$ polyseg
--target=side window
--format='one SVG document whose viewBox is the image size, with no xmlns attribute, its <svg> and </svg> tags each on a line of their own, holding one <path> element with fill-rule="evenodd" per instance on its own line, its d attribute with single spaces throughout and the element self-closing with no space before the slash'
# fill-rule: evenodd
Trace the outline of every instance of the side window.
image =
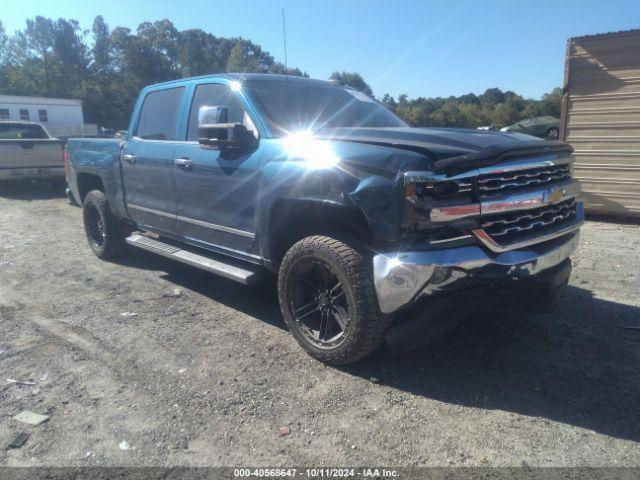
<svg viewBox="0 0 640 480">
<path fill-rule="evenodd" d="M 198 111 L 201 106 L 225 106 L 228 110 L 228 121 L 231 123 L 242 123 L 244 118 L 244 109 L 235 92 L 225 85 L 219 84 L 202 84 L 197 86 L 195 92 L 190 112 L 187 139 L 189 141 L 196 141 L 198 137 L 197 133 L 198 125 Z"/>
<path fill-rule="evenodd" d="M 0 120 L 9 120 L 10 118 L 10 114 L 9 109 L 5 109 L 4 108 L 0 109 Z"/>
<path fill-rule="evenodd" d="M 48 122 L 48 117 L 47 110 L 41 109 L 39 111 L 38 109 L 39 121 L 42 122 Z"/>
<path fill-rule="evenodd" d="M 136 132 L 136 136 L 143 139 L 170 141 L 177 139 L 177 124 L 180 106 L 184 91 L 184 87 L 170 89 L 157 91 L 149 93 L 145 98 L 141 109 Z"/>
<path fill-rule="evenodd" d="M 29 116 L 29 111 L 26 109 L 20 109 L 19 112 L 20 116 L 20 120 L 27 121 L 29 121 L 30 117 Z"/>
</svg>

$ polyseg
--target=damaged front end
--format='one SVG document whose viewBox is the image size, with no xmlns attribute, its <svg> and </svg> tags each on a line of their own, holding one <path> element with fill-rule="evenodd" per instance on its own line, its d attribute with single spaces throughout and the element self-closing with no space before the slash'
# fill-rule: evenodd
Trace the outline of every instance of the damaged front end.
<svg viewBox="0 0 640 480">
<path fill-rule="evenodd" d="M 380 309 L 387 314 L 395 313 L 414 305 L 427 303 L 432 321 L 423 323 L 425 328 L 444 332 L 448 329 L 433 319 L 441 310 L 448 325 L 464 313 L 481 308 L 522 308 L 530 310 L 535 306 L 549 309 L 554 306 L 567 283 L 571 268 L 568 257 L 578 245 L 579 229 L 584 220 L 583 204 L 577 200 L 581 185 L 571 177 L 572 152 L 566 148 L 554 151 L 502 159 L 499 163 L 472 168 L 457 166 L 441 172 L 423 172 L 411 171 L 405 173 L 405 212 L 403 217 L 401 246 L 391 251 L 377 254 L 374 258 L 374 278 Z M 524 300 L 535 297 L 533 291 L 545 291 L 533 303 Z M 522 297 L 518 302 L 507 301 L 502 293 L 507 291 L 510 299 Z M 481 296 L 468 296 L 469 291 L 484 292 Z M 435 307 L 447 303 L 448 308 Z M 534 284 L 545 288 L 534 289 Z"/>
</svg>

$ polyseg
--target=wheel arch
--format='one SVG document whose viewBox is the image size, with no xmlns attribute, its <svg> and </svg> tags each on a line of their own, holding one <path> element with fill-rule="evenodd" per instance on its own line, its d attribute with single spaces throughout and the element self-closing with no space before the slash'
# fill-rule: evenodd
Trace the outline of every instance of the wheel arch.
<svg viewBox="0 0 640 480">
<path fill-rule="evenodd" d="M 82 172 L 77 173 L 77 186 L 81 205 L 84 200 L 87 194 L 88 193 L 93 190 L 99 190 L 106 194 L 104 183 L 99 175 L 90 173 Z"/>
<path fill-rule="evenodd" d="M 289 248 L 298 241 L 306 237 L 317 235 L 325 235 L 330 233 L 348 235 L 362 241 L 370 241 L 373 235 L 362 211 L 355 206 L 333 204 L 315 200 L 300 200 L 282 199 L 276 201 L 272 204 L 268 214 L 267 231 L 265 236 L 264 255 L 267 265 L 271 270 L 276 271 L 282 259 Z"/>
</svg>

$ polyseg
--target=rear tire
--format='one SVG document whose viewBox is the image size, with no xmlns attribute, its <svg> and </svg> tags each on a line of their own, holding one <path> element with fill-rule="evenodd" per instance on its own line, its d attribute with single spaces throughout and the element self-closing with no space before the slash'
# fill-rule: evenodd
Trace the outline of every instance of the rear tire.
<svg viewBox="0 0 640 480">
<path fill-rule="evenodd" d="M 373 283 L 372 265 L 370 258 L 346 243 L 328 236 L 312 236 L 299 241 L 290 248 L 283 259 L 278 276 L 278 294 L 284 320 L 299 344 L 313 357 L 323 362 L 338 365 L 348 364 L 356 361 L 377 349 L 383 341 L 388 318 L 379 311 Z"/>
<path fill-rule="evenodd" d="M 559 136 L 559 129 L 556 127 L 552 127 L 547 130 L 546 134 L 546 138 L 550 140 L 558 140 Z"/>
<path fill-rule="evenodd" d="M 127 232 L 123 223 L 117 219 L 111 210 L 107 199 L 104 193 L 99 190 L 92 190 L 85 197 L 83 204 L 83 216 L 85 232 L 89 245 L 96 256 L 102 259 L 107 260 L 116 258 L 124 253 L 126 249 L 126 244 L 125 239 Z"/>
</svg>

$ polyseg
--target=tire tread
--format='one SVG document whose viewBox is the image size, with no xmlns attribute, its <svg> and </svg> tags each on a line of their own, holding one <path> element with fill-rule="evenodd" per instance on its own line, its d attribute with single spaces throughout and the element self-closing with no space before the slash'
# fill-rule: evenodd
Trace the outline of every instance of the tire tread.
<svg viewBox="0 0 640 480">
<path fill-rule="evenodd" d="M 288 265 L 296 256 L 303 254 L 312 254 L 317 251 L 323 251 L 333 257 L 351 280 L 355 295 L 359 320 L 358 338 L 349 344 L 347 348 L 339 348 L 334 351 L 317 351 L 300 342 L 303 347 L 313 356 L 324 362 L 339 365 L 348 364 L 360 359 L 376 350 L 384 340 L 384 334 L 388 326 L 389 318 L 380 312 L 373 282 L 372 268 L 368 256 L 346 242 L 332 237 L 321 235 L 317 235 L 302 239 L 291 247 L 282 261 L 282 266 Z M 291 322 L 296 320 L 289 319 L 286 309 L 286 288 L 284 276 L 279 274 L 278 289 L 282 312 L 288 325 L 292 328 Z"/>
<path fill-rule="evenodd" d="M 87 233 L 87 239 L 93 252 L 100 258 L 106 260 L 114 259 L 123 255 L 127 247 L 125 240 L 125 235 L 122 222 L 115 216 L 111 210 L 107 197 L 101 190 L 93 190 L 87 193 L 83 202 L 83 211 L 90 202 L 99 210 L 104 219 L 106 234 L 105 242 L 103 248 L 99 250 L 92 245 Z"/>
</svg>

